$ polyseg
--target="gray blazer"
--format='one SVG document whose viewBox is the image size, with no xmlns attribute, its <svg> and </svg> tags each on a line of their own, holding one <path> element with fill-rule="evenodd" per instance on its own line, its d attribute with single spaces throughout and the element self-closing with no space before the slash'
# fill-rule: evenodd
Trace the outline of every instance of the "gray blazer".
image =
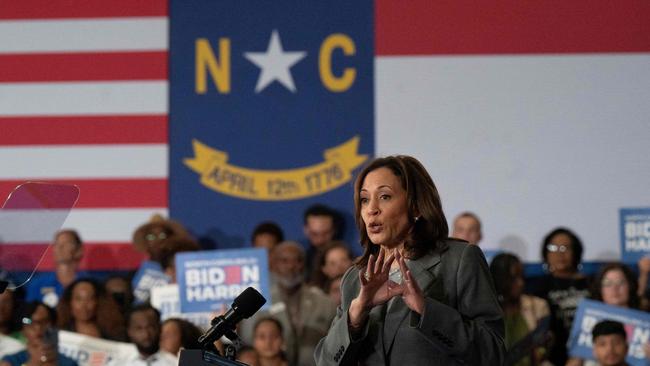
<svg viewBox="0 0 650 366">
<path fill-rule="evenodd" d="M 442 249 L 430 253 L 417 260 L 406 262 L 425 296 L 425 309 L 422 316 L 410 310 L 399 296 L 387 303 L 373 308 L 362 332 L 352 338 L 348 328 L 348 309 L 352 300 L 357 296 L 360 288 L 358 276 L 359 268 L 353 267 L 345 274 L 341 285 L 342 303 L 326 337 L 321 340 L 315 350 L 316 365 L 461 365 L 502 365 L 506 351 L 504 344 L 504 326 L 502 313 L 487 264 L 480 248 L 462 242 L 449 240 L 438 244 Z"/>
</svg>

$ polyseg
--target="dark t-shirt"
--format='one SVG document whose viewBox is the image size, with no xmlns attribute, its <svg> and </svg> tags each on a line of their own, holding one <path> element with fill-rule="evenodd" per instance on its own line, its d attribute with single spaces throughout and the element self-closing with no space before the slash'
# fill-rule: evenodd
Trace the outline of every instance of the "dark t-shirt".
<svg viewBox="0 0 650 366">
<path fill-rule="evenodd" d="M 567 353 L 568 351 L 566 346 L 574 317 L 578 304 L 581 300 L 589 295 L 589 280 L 585 277 L 573 278 L 569 279 L 565 278 L 557 278 L 550 275 L 540 277 L 531 279 L 530 293 L 534 295 L 545 299 L 549 304 L 551 315 L 550 329 L 553 333 L 555 338 L 549 353 L 549 360 L 555 365 L 565 365 L 568 357 Z"/>
</svg>

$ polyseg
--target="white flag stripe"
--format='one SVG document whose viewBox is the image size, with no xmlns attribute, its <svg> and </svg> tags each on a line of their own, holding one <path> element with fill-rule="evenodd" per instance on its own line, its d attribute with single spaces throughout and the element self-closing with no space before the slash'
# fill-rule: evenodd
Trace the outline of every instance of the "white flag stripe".
<svg viewBox="0 0 650 366">
<path fill-rule="evenodd" d="M 80 235 L 85 242 L 107 242 L 111 243 L 122 242 L 127 243 L 131 242 L 133 232 L 141 225 L 148 222 L 154 214 L 159 214 L 164 217 L 168 217 L 168 209 L 165 207 L 153 207 L 151 208 L 145 208 L 129 209 L 125 208 L 113 209 L 73 209 L 64 223 L 62 227 L 78 229 Z"/>
<path fill-rule="evenodd" d="M 79 82 L 41 83 L 0 83 L 0 116 L 46 116 L 69 115 L 109 115 L 132 114 L 164 114 L 168 112 L 168 81 Z"/>
<path fill-rule="evenodd" d="M 0 179 L 58 179 L 77 178 L 81 179 L 94 178 L 166 178 L 168 174 L 168 146 L 164 144 L 149 144 L 143 145 L 129 144 L 127 145 L 76 145 L 54 146 L 32 146 L 4 147 L 0 150 Z"/>
<path fill-rule="evenodd" d="M 54 20 L 0 21 L 0 53 L 34 53 L 67 52 L 118 51 L 141 50 L 168 50 L 168 19 L 164 17 L 142 17 L 140 18 L 124 18 L 67 20 Z"/>
<path fill-rule="evenodd" d="M 413 155 L 421 159 L 431 173 L 444 199 L 445 209 L 450 220 L 463 210 L 475 211 L 484 221 L 483 248 L 515 251 L 526 261 L 540 261 L 539 244 L 544 234 L 560 224 L 567 225 L 579 233 L 585 245 L 585 260 L 619 259 L 619 229 L 616 223 L 619 207 L 646 205 L 650 170 L 647 166 L 650 106 L 650 54 L 599 54 L 601 55 L 429 57 L 380 57 L 376 62 L 376 153 L 380 156 L 397 153 Z M 590 210 L 594 202 L 599 210 Z"/>
</svg>

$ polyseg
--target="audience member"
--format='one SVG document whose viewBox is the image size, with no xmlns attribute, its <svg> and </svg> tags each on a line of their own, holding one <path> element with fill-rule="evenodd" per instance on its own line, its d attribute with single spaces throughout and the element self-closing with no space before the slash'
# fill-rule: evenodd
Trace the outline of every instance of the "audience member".
<svg viewBox="0 0 650 366">
<path fill-rule="evenodd" d="M 260 366 L 259 356 L 257 352 L 254 348 L 250 346 L 244 345 L 239 349 L 236 360 L 250 366 Z"/>
<path fill-rule="evenodd" d="M 255 325 L 253 333 L 253 346 L 257 353 L 259 358 L 259 362 L 260 366 L 288 366 L 286 357 L 283 351 L 284 344 L 282 324 L 276 319 L 272 317 L 266 317 L 258 320 Z"/>
<path fill-rule="evenodd" d="M 27 284 L 26 295 L 26 301 L 41 301 L 51 307 L 56 307 L 62 294 L 64 289 L 70 285 L 75 279 L 89 275 L 79 271 L 79 265 L 83 255 L 83 243 L 78 233 L 75 230 L 67 229 L 56 232 L 52 248 L 55 268 L 54 272 L 42 272 L 38 274 Z"/>
<path fill-rule="evenodd" d="M 353 255 L 347 244 L 341 241 L 334 241 L 325 245 L 325 246 L 316 258 L 316 265 L 310 277 L 310 283 L 327 293 L 329 282 L 335 278 L 345 273 L 353 264 Z"/>
<path fill-rule="evenodd" d="M 172 237 L 161 243 L 158 255 L 158 258 L 164 273 L 171 279 L 171 283 L 176 283 L 176 276 L 175 257 L 177 253 L 196 251 L 200 250 L 200 245 L 192 239 L 188 237 Z"/>
<path fill-rule="evenodd" d="M 260 248 L 265 248 L 269 250 L 269 252 L 278 244 L 284 240 L 284 234 L 282 230 L 276 222 L 267 221 L 259 224 L 255 227 L 251 236 L 251 242 L 253 247 Z"/>
<path fill-rule="evenodd" d="M 519 258 L 511 253 L 501 253 L 494 257 L 490 265 L 490 270 L 494 281 L 498 299 L 504 312 L 505 330 L 505 343 L 509 353 L 508 358 L 512 364 L 519 366 L 528 365 L 538 365 L 543 358 L 545 350 L 541 347 L 545 345 L 542 337 L 540 344 L 533 344 L 525 349 L 519 349 L 515 345 L 537 328 L 543 319 L 550 316 L 550 310 L 545 300 L 537 297 L 523 294 L 524 287 L 523 266 Z M 514 349 L 517 350 L 517 356 L 510 352 Z"/>
<path fill-rule="evenodd" d="M 202 331 L 194 324 L 186 320 L 178 318 L 170 318 L 162 322 L 160 340 L 159 344 L 161 350 L 165 351 L 173 355 L 179 355 L 181 349 L 202 349 L 197 339 L 202 335 Z"/>
<path fill-rule="evenodd" d="M 270 315 L 279 320 L 282 325 L 287 354 L 287 360 L 289 364 L 302 366 L 315 364 L 313 354 L 315 346 L 322 337 L 326 335 L 331 321 L 335 315 L 335 306 L 326 294 L 319 289 L 304 283 L 305 259 L 305 253 L 303 248 L 298 242 L 285 241 L 277 246 L 271 253 L 273 284 L 271 288 L 271 306 L 268 312 L 261 311 L 243 324 L 240 330 L 243 339 L 249 343 L 252 339 L 252 325 L 257 319 Z"/>
<path fill-rule="evenodd" d="M 127 316 L 127 330 L 130 341 L 134 343 L 139 354 L 126 362 L 127 366 L 174 366 L 178 364 L 178 360 L 176 356 L 159 348 L 161 330 L 160 319 L 160 312 L 148 304 L 142 304 L 134 306 Z M 118 366 L 116 362 L 114 366 Z M 118 365 L 123 366 L 123 364 Z"/>
<path fill-rule="evenodd" d="M 463 212 L 454 219 L 452 237 L 464 240 L 471 244 L 478 245 L 482 238 L 482 231 L 481 222 L 476 214 L 469 212 Z"/>
<path fill-rule="evenodd" d="M 567 360 L 567 349 L 566 345 L 578 302 L 589 295 L 589 280 L 579 272 L 583 249 L 582 243 L 575 233 L 565 228 L 556 228 L 545 237 L 542 243 L 541 251 L 543 262 L 548 274 L 530 281 L 532 294 L 547 300 L 551 311 L 551 321 L 550 328 L 554 336 L 554 341 L 549 353 L 549 360 L 555 365 L 564 365 Z"/>
<path fill-rule="evenodd" d="M 628 346 L 626 333 L 623 324 L 619 322 L 609 320 L 605 320 L 596 324 L 592 330 L 593 350 L 594 357 L 601 366 L 628 366 L 625 360 L 628 350 Z"/>
<path fill-rule="evenodd" d="M 181 224 L 175 221 L 166 219 L 159 215 L 154 215 L 151 219 L 149 223 L 144 224 L 137 228 L 133 235 L 133 243 L 136 249 L 149 255 L 149 259 L 160 263 L 160 257 L 163 241 L 172 237 L 189 237 L 189 234 Z"/>
<path fill-rule="evenodd" d="M 89 336 L 121 341 L 125 340 L 125 333 L 124 318 L 117 305 L 111 297 L 106 296 L 101 286 L 94 280 L 86 278 L 76 280 L 66 288 L 57 309 L 58 313 L 58 325 L 60 329 L 68 330 Z"/>
<path fill-rule="evenodd" d="M 336 238 L 339 233 L 340 220 L 337 212 L 327 206 L 320 204 L 314 204 L 306 209 L 303 216 L 304 225 L 303 228 L 304 234 L 307 239 L 308 245 L 306 255 L 306 264 L 307 274 L 311 273 L 315 265 L 316 258 L 325 245 Z"/>
<path fill-rule="evenodd" d="M 134 297 L 131 282 L 126 277 L 119 275 L 111 275 L 104 283 L 105 293 L 114 300 L 114 301 L 118 306 L 121 313 L 124 314 L 130 309 L 134 301 Z"/>
<path fill-rule="evenodd" d="M 0 334 L 10 337 L 17 340 L 22 340 L 21 325 L 16 313 L 17 306 L 16 291 L 8 289 L 1 293 L 0 294 Z"/>
<path fill-rule="evenodd" d="M 21 312 L 21 317 L 23 325 L 23 331 L 26 342 L 26 349 L 22 351 L 3 357 L 0 366 L 33 366 L 37 365 L 42 366 L 77 366 L 77 362 L 58 352 L 58 339 L 56 331 L 53 327 L 56 321 L 56 312 L 51 308 L 41 302 L 36 301 L 26 304 Z"/>
</svg>

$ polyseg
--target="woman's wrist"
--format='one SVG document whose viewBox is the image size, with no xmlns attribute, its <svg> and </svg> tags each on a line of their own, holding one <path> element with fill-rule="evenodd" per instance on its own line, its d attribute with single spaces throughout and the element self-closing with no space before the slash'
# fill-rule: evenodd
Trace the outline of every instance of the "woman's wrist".
<svg viewBox="0 0 650 366">
<path fill-rule="evenodd" d="M 358 329 L 362 327 L 365 322 L 369 312 L 369 308 L 361 303 L 358 298 L 352 301 L 348 310 L 348 315 L 349 325 L 351 328 Z"/>
</svg>

